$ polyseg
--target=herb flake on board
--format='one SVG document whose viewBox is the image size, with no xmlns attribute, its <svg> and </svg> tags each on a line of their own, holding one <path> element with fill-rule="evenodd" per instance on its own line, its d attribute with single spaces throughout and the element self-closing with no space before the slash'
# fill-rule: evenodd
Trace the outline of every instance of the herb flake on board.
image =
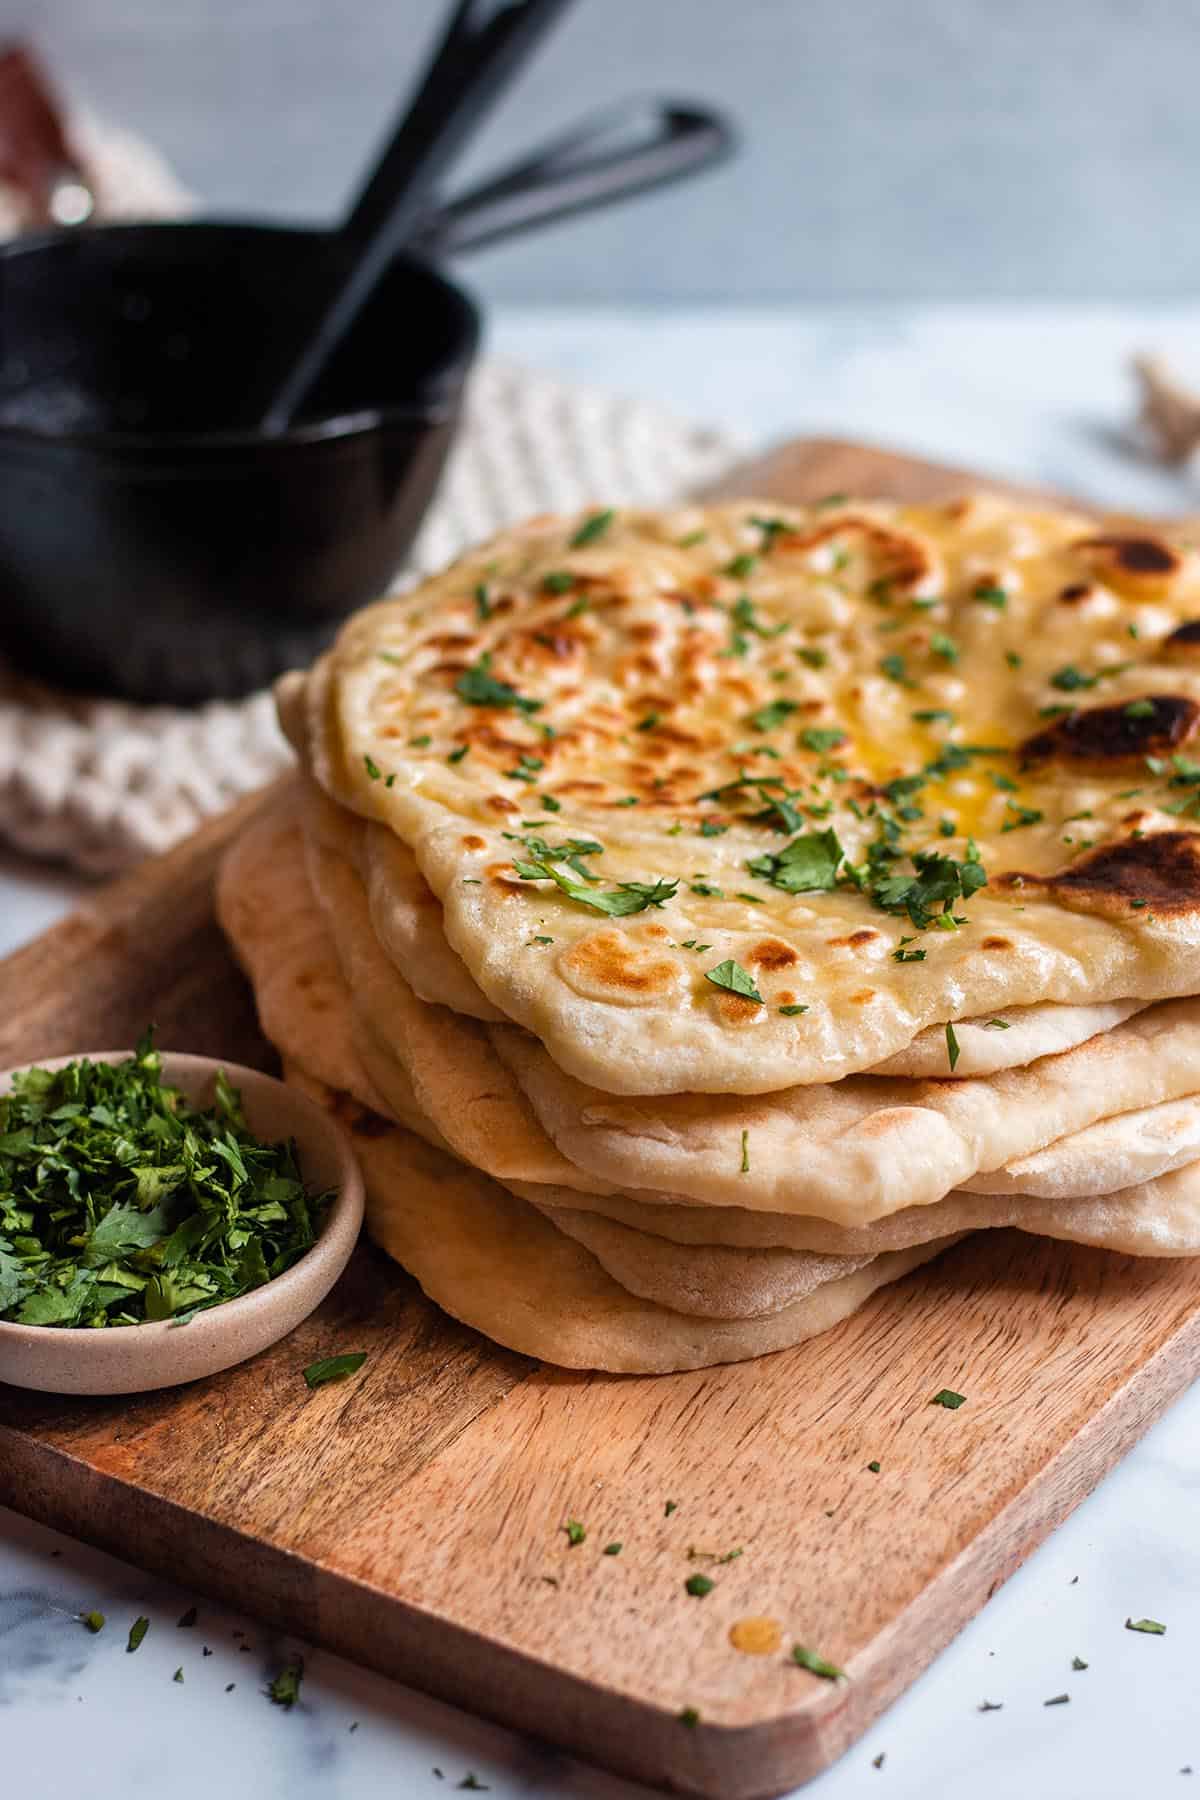
<svg viewBox="0 0 1200 1800">
<path fill-rule="evenodd" d="M 355 1373 L 367 1361 L 367 1352 L 350 1352 L 336 1355 L 316 1361 L 303 1370 L 304 1381 L 310 1390 Z"/>
<path fill-rule="evenodd" d="M 791 1653 L 791 1659 L 795 1664 L 824 1679 L 835 1681 L 846 1679 L 844 1670 L 813 1651 L 799 1644 L 794 1644 Z"/>
</svg>

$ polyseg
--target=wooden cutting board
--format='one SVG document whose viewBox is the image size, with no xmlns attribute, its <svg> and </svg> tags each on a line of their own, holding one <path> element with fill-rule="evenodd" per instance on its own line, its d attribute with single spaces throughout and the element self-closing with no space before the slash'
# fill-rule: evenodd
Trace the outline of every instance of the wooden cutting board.
<svg viewBox="0 0 1200 1800">
<path fill-rule="evenodd" d="M 120 1400 L 71 1401 L 0 1388 L 0 1501 L 404 1680 L 638 1778 L 713 1800 L 772 1796 L 809 1778 L 844 1752 L 1200 1369 L 1200 1268 L 1122 1258 L 1005 1232 L 978 1234 L 814 1343 L 752 1363 L 672 1377 L 614 1378 L 566 1373 L 502 1351 L 441 1315 L 397 1268 L 364 1245 L 326 1305 L 285 1342 L 241 1368 L 184 1390 Z M 223 849 L 268 792 L 111 888 L 0 967 L 0 1067 L 64 1052 L 130 1043 L 154 1019 L 163 1044 L 271 1066 L 249 997 L 212 920 L 212 874 Z M 809 442 L 784 447 L 735 484 L 762 497 L 811 498 L 837 489 L 929 499 L 963 489 L 964 475 L 858 446 Z M 316 1357 L 349 1348 L 369 1352 L 362 1376 L 309 1394 L 299 1372 Z M 753 1615 L 779 1621 L 784 1650 L 752 1657 L 730 1645 L 730 1626 Z M 796 1641 L 846 1667 L 849 1681 L 824 1682 L 784 1659 Z M 697 1569 L 712 1573 L 713 1592 L 692 1599 L 683 1584 Z M 968 1396 L 957 1412 L 928 1404 L 944 1386 Z M 688 1548 L 742 1555 L 726 1564 L 688 1561 Z M 569 1547 L 566 1519 L 584 1522 L 586 1542 Z"/>
</svg>

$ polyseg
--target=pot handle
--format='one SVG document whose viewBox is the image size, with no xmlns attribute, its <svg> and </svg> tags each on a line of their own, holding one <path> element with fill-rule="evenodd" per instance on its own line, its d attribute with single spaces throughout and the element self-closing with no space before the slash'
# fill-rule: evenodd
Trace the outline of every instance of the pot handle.
<svg viewBox="0 0 1200 1800">
<path fill-rule="evenodd" d="M 593 115 L 492 178 L 432 211 L 416 228 L 409 245 L 425 255 L 443 257 L 489 245 L 552 222 L 674 181 L 725 160 L 737 143 L 729 121 L 711 109 L 659 99 L 639 99 Z"/>
</svg>

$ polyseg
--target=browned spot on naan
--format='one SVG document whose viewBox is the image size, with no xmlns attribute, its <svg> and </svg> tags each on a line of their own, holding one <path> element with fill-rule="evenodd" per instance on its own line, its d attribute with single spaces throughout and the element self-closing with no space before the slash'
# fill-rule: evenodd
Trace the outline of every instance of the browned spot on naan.
<svg viewBox="0 0 1200 1800">
<path fill-rule="evenodd" d="M 1004 950 L 1012 948 L 1011 941 L 1006 938 L 998 936 L 990 936 L 982 940 L 980 947 L 985 950 Z"/>
<path fill-rule="evenodd" d="M 872 928 L 861 928 L 848 935 L 832 938 L 826 941 L 828 947 L 849 947 L 854 948 L 861 947 L 876 940 L 881 934 Z"/>
<path fill-rule="evenodd" d="M 562 957 L 558 967 L 572 982 L 593 996 L 624 1001 L 651 1000 L 668 995 L 679 985 L 679 974 L 675 961 L 632 943 L 628 934 L 617 930 L 602 930 L 578 941 Z"/>
<path fill-rule="evenodd" d="M 1181 624 L 1164 639 L 1160 648 L 1169 655 L 1180 660 L 1191 660 L 1200 658 L 1200 619 L 1194 619 Z"/>
<path fill-rule="evenodd" d="M 787 552 L 803 552 L 833 540 L 841 541 L 848 537 L 859 537 L 872 559 L 880 579 L 899 589 L 914 588 L 932 576 L 934 567 L 930 552 L 920 539 L 910 533 L 891 529 L 873 520 L 851 515 L 836 518 L 807 532 L 782 532 L 776 537 L 774 549 Z"/>
<path fill-rule="evenodd" d="M 1200 834 L 1194 832 L 1162 831 L 1101 846 L 1078 857 L 1069 867 L 1047 877 L 1015 872 L 994 878 L 996 887 L 1020 887 L 1025 895 L 1037 889 L 1059 904 L 1073 909 L 1119 917 L 1138 917 L 1130 903 L 1139 901 L 1159 914 L 1177 916 L 1200 911 Z"/>
<path fill-rule="evenodd" d="M 1094 590 L 1090 583 L 1075 583 L 1068 585 L 1061 589 L 1058 598 L 1061 603 L 1073 605 L 1078 604 L 1090 597 Z"/>
<path fill-rule="evenodd" d="M 500 795 L 489 796 L 486 803 L 490 810 L 503 815 L 511 815 L 517 813 L 520 809 L 515 803 Z"/>
<path fill-rule="evenodd" d="M 486 848 L 486 840 L 473 834 L 468 834 L 462 838 L 461 843 L 463 848 L 469 851 L 478 851 Z"/>
<path fill-rule="evenodd" d="M 1077 766 L 1091 765 L 1102 771 L 1111 771 L 1126 763 L 1140 764 L 1145 755 L 1170 753 L 1192 737 L 1200 720 L 1200 707 L 1193 700 L 1177 695 L 1146 696 L 1154 710 L 1143 716 L 1130 710 L 1131 702 L 1083 708 L 1057 719 L 1021 745 L 1020 758 L 1026 764 L 1053 759 Z"/>
<path fill-rule="evenodd" d="M 750 1025 L 763 1015 L 763 1006 L 749 997 L 713 988 L 714 1003 L 723 1023 L 732 1027 Z"/>
<path fill-rule="evenodd" d="M 798 960 L 796 951 L 781 940 L 768 938 L 758 942 L 747 954 L 747 959 L 750 964 L 770 970 L 777 970 L 794 966 Z"/>
<path fill-rule="evenodd" d="M 1144 533 L 1118 533 L 1096 534 L 1076 541 L 1070 549 L 1084 561 L 1097 577 L 1121 592 L 1136 597 L 1148 597 L 1160 595 L 1169 589 L 1172 581 L 1184 564 L 1180 553 L 1159 537 Z"/>
</svg>

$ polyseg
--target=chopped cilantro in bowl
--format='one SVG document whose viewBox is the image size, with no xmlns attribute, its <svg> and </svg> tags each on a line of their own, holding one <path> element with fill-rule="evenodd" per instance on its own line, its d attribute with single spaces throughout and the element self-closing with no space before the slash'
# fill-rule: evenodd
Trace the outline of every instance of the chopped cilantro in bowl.
<svg viewBox="0 0 1200 1800">
<path fill-rule="evenodd" d="M 0 1320 L 28 1325 L 106 1327 L 185 1318 L 197 1311 L 239 1297 L 284 1272 L 315 1243 L 332 1195 L 306 1191 L 291 1142 L 264 1143 L 249 1130 L 237 1091 L 218 1070 L 212 1104 L 198 1108 L 162 1079 L 162 1058 L 148 1037 L 124 1062 L 77 1060 L 57 1068 L 32 1067 L 16 1073 L 0 1105 Z"/>
<path fill-rule="evenodd" d="M 0 1077 L 0 1379 L 57 1392 L 131 1393 L 199 1378 L 254 1355 L 293 1329 L 323 1299 L 346 1265 L 361 1226 L 364 1190 L 350 1141 L 331 1113 L 334 1097 L 308 1083 L 315 1100 L 256 1070 L 155 1049 L 147 1036 L 132 1053 L 104 1053 L 18 1069 Z"/>
</svg>

